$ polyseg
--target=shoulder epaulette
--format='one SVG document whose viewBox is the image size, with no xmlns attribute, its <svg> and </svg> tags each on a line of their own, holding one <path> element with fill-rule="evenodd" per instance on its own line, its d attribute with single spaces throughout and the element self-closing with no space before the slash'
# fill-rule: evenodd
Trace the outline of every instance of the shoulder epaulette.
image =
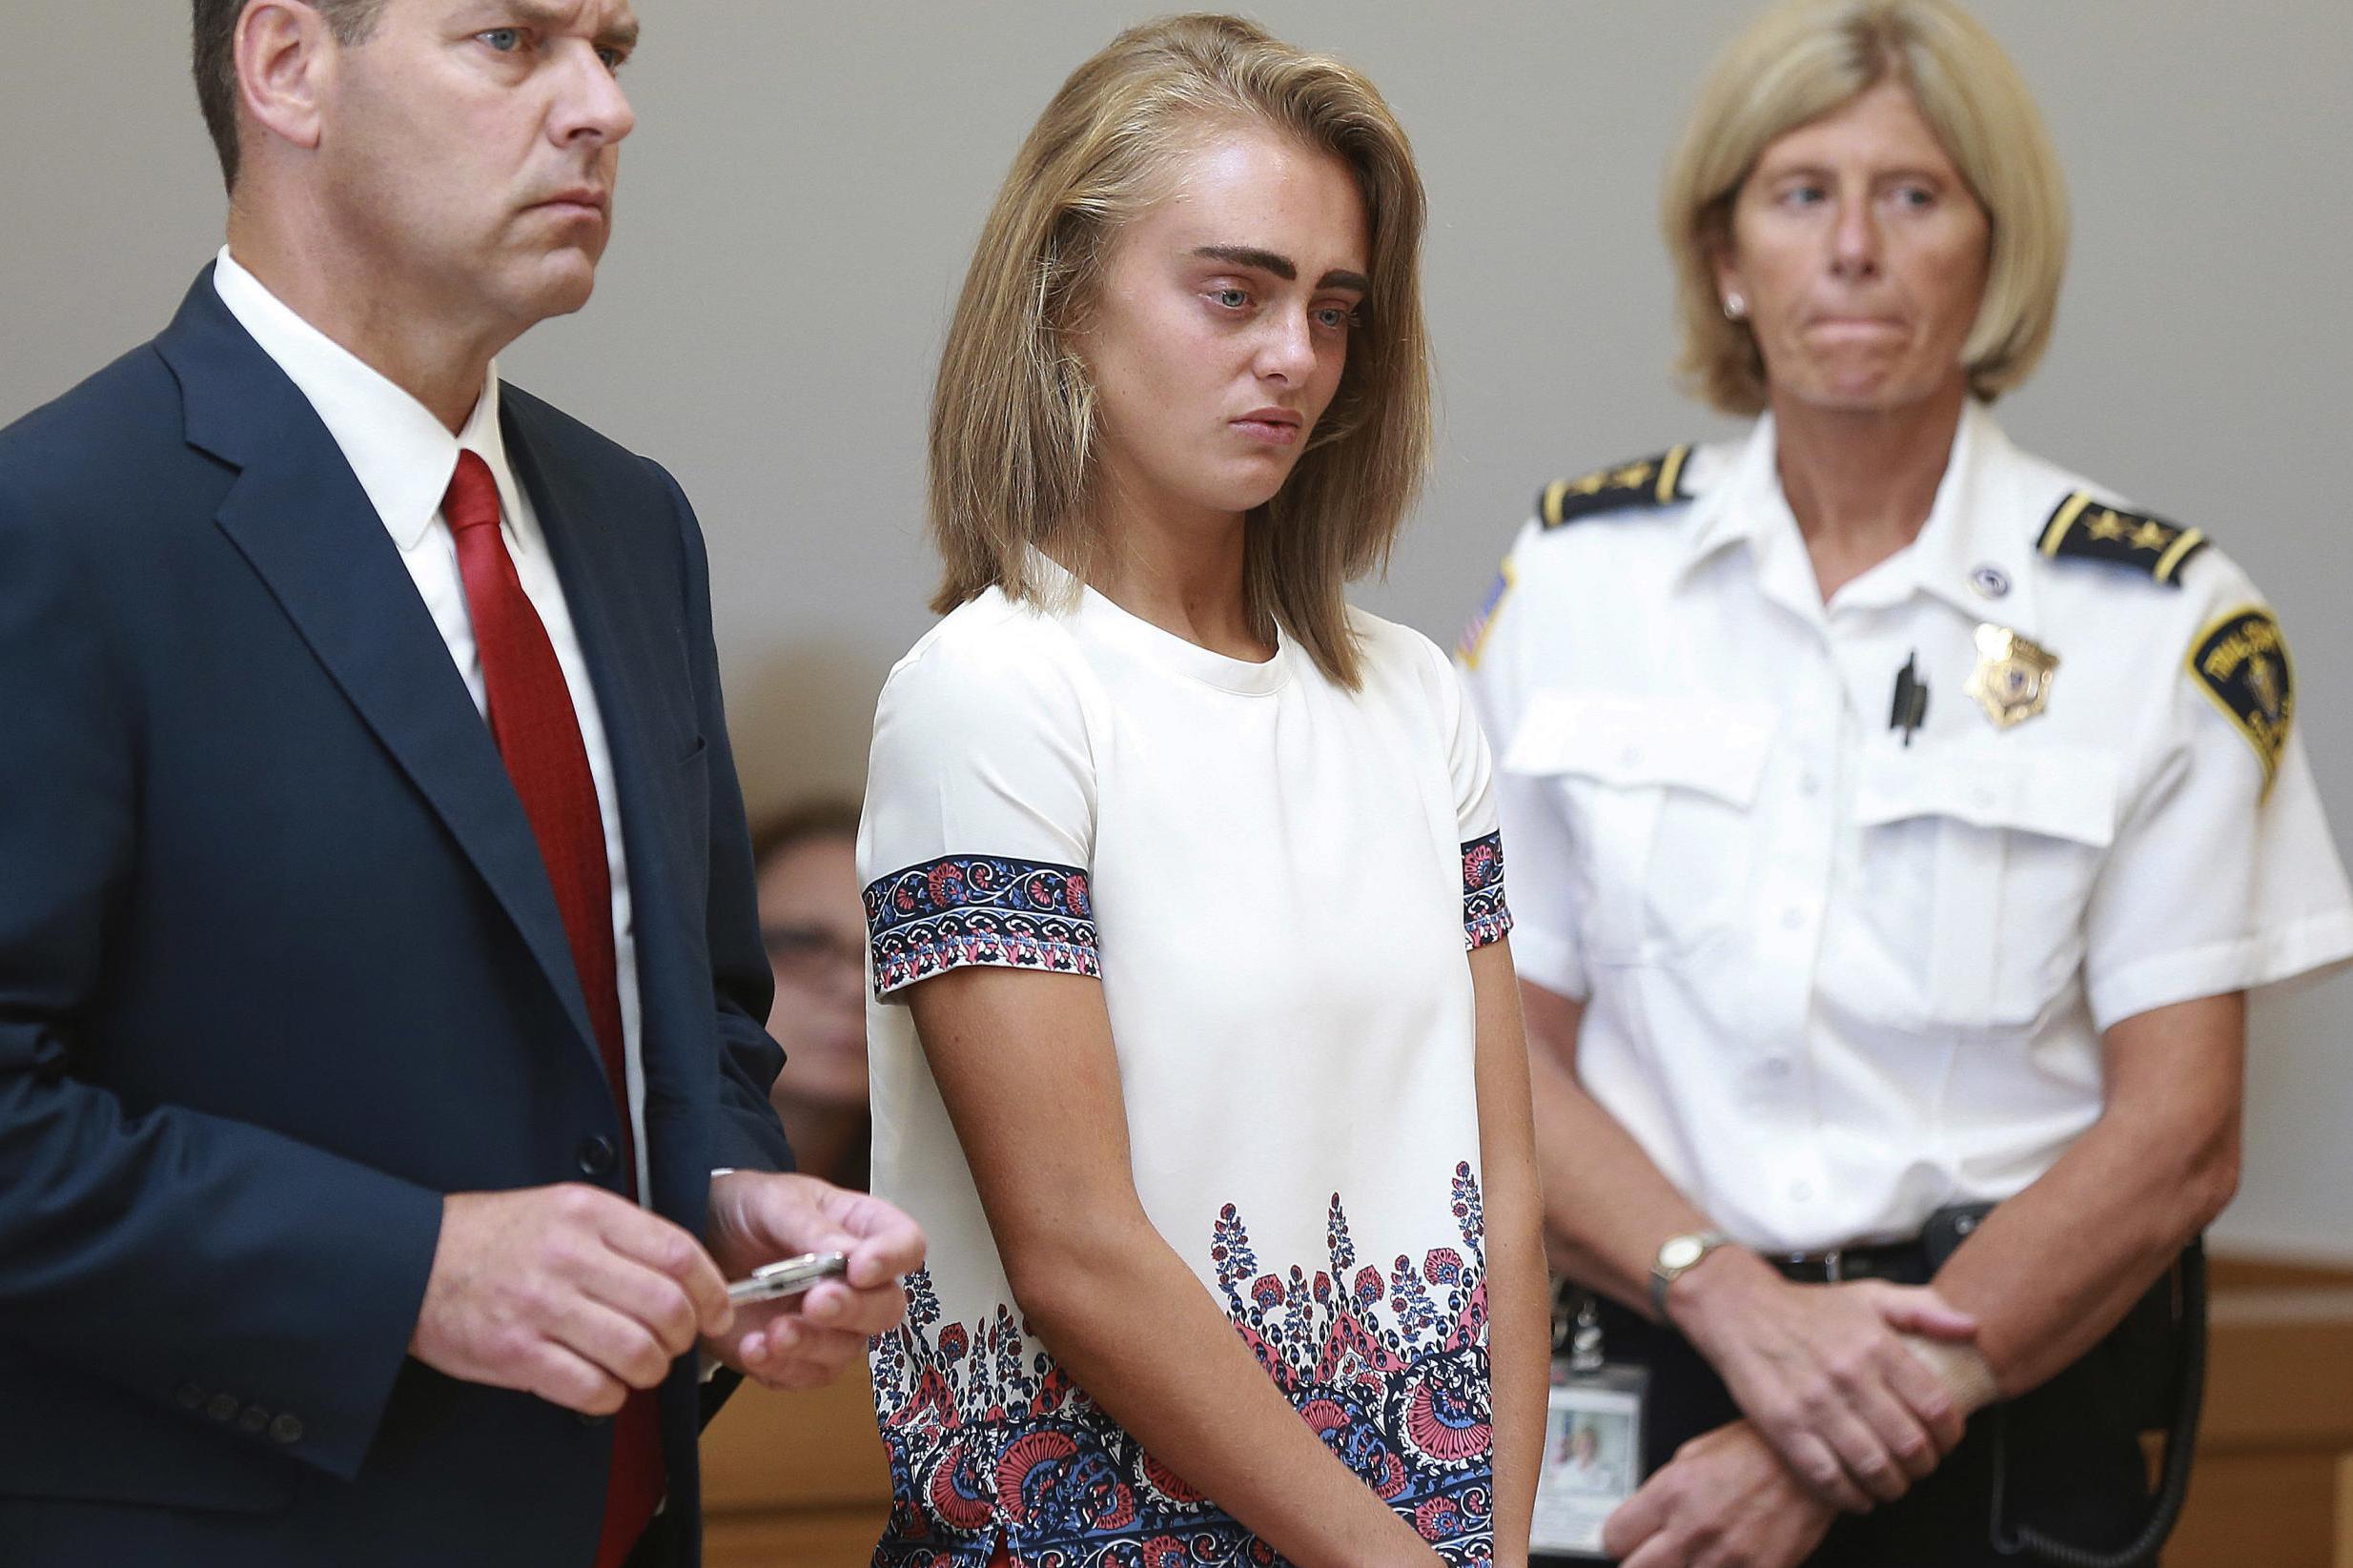
<svg viewBox="0 0 2353 1568">
<path fill-rule="evenodd" d="M 2088 492 L 2075 491 L 2060 502 L 2040 531 L 2038 548 L 2044 557 L 2095 560 L 2128 567 L 2144 574 L 2159 584 L 2179 588 L 2181 566 L 2209 542 L 2200 530 L 2170 523 L 2155 517 L 2097 502 Z"/>
<path fill-rule="evenodd" d="M 1549 529 L 1585 517 L 1622 510 L 1661 507 L 1692 498 L 1682 486 L 1685 464 L 1691 447 L 1683 444 L 1658 456 L 1599 469 L 1579 478 L 1556 480 L 1539 492 L 1536 512 L 1545 528 Z"/>
</svg>

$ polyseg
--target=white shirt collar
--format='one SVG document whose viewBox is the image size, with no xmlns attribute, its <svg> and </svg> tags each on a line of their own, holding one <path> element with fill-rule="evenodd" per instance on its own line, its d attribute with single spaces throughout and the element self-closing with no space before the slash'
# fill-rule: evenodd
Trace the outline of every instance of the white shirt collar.
<svg viewBox="0 0 2353 1568">
<path fill-rule="evenodd" d="M 436 519 L 461 450 L 474 451 L 486 461 L 497 482 L 511 548 L 520 503 L 504 450 L 499 412 L 499 378 L 494 362 L 465 427 L 454 437 L 422 403 L 306 321 L 236 261 L 224 245 L 215 261 L 215 286 L 225 306 L 311 403 L 348 462 L 394 542 L 404 554 L 418 547 Z"/>
<path fill-rule="evenodd" d="M 2033 620 L 2032 561 L 2037 498 L 2014 495 L 2015 450 L 1986 409 L 1973 398 L 1965 404 L 1929 517 L 1913 543 L 1843 590 L 1840 604 L 1892 604 L 1917 589 L 1945 601 L 1974 619 L 1999 619 L 2025 631 Z M 1803 576 L 1808 595 L 1816 594 L 1796 524 L 1779 482 L 1774 420 L 1770 413 L 1761 416 L 1724 478 L 1697 503 L 1702 509 L 1682 571 L 1685 575 L 1729 544 L 1748 543 L 1763 579 Z"/>
</svg>

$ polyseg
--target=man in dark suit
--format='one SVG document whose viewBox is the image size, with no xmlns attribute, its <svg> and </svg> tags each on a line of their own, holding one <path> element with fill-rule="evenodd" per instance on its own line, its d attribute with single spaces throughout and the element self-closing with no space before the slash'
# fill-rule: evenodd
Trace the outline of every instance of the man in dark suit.
<svg viewBox="0 0 2353 1568">
<path fill-rule="evenodd" d="M 493 356 L 536 321 L 584 304 L 607 233 L 618 146 L 632 119 L 613 74 L 636 39 L 626 0 L 194 0 L 198 89 L 232 187 L 229 243 L 161 336 L 0 434 L 0 1562 L 17 1568 L 500 1564 L 500 1568 L 695 1561 L 699 1362 L 791 1388 L 826 1379 L 895 1317 L 921 1234 L 890 1207 L 795 1174 L 766 1094 L 777 1066 L 742 807 L 725 731 L 701 535 L 669 476 L 496 377 Z M 723 1281 L 801 1250 L 843 1251 L 849 1270 L 794 1302 L 729 1310 Z"/>
</svg>

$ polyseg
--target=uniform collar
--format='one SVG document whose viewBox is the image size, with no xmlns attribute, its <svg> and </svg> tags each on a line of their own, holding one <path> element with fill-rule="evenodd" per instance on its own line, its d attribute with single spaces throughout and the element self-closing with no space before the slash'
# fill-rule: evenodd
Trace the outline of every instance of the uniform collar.
<svg viewBox="0 0 2353 1568">
<path fill-rule="evenodd" d="M 1952 456 L 1929 519 L 1913 546 L 1889 565 L 1908 560 L 1912 587 L 1947 603 L 1972 621 L 1995 621 L 2031 637 L 2039 633 L 2035 548 L 2037 522 L 2050 512 L 2051 499 L 2026 493 L 2031 477 L 2005 435 L 1983 405 L 1972 397 L 1964 407 Z"/>
<path fill-rule="evenodd" d="M 466 425 L 455 437 L 414 397 L 337 343 L 275 295 L 224 247 L 217 256 L 214 284 L 224 305 L 310 402 L 354 473 L 395 544 L 404 553 L 415 550 L 436 519 L 461 450 L 475 452 L 485 460 L 498 486 L 511 548 L 520 506 L 499 418 L 500 384 L 494 362 Z"/>
<path fill-rule="evenodd" d="M 1913 544 L 1841 591 L 1841 609 L 1897 603 L 1916 592 L 1943 601 L 1973 621 L 1993 621 L 2033 636 L 2036 629 L 2035 525 L 2049 510 L 2050 498 L 2025 494 L 2030 477 L 2003 432 L 1981 404 L 1972 398 L 1965 404 L 1929 517 Z M 1819 601 L 1811 568 L 1779 479 L 1774 420 L 1762 415 L 1723 478 L 1695 505 L 1694 529 L 1677 578 L 1686 580 L 1704 563 L 1735 543 L 1749 546 L 1759 580 L 1771 595 L 1818 612 Z"/>
<path fill-rule="evenodd" d="M 1733 544 L 1746 543 L 1757 548 L 1776 529 L 1785 527 L 1793 537 L 1796 525 L 1780 489 L 1776 465 L 1777 444 L 1773 416 L 1769 412 L 1758 417 L 1749 437 L 1734 455 L 1729 471 L 1695 502 L 1693 531 L 1687 555 L 1678 571 L 1678 579 L 1689 576 L 1700 564 Z"/>
</svg>

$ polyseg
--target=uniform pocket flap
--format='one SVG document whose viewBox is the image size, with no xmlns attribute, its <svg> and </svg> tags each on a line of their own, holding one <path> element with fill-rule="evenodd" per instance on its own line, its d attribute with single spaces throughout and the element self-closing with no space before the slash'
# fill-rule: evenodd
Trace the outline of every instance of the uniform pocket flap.
<svg viewBox="0 0 2353 1568">
<path fill-rule="evenodd" d="M 1744 808 L 1754 803 L 1770 749 L 1775 719 L 1770 706 L 1702 699 L 1546 690 L 1536 694 L 1504 752 L 1502 766 L 1512 773 L 1536 776 L 1573 774 L 1614 787 L 1663 786 L 1693 790 Z"/>
<path fill-rule="evenodd" d="M 2119 787 L 2118 764 L 2111 754 L 2091 748 L 2052 746 L 2035 750 L 1917 746 L 1907 751 L 1889 746 L 1872 749 L 1862 761 L 1855 810 L 1860 825 L 1874 826 L 1923 817 L 1952 818 L 1979 827 L 2014 829 L 2103 848 L 2113 842 Z"/>
</svg>

